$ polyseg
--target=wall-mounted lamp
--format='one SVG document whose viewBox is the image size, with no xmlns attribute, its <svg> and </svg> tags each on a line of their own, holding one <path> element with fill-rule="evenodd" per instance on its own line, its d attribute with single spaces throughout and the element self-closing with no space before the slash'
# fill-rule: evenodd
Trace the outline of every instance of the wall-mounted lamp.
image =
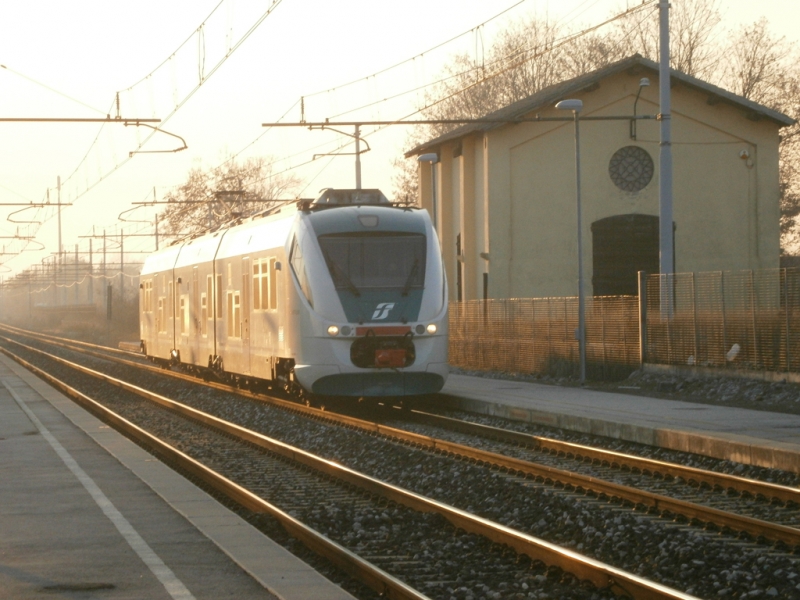
<svg viewBox="0 0 800 600">
<path fill-rule="evenodd" d="M 642 89 L 649 86 L 650 82 L 649 78 L 644 77 L 640 81 L 639 86 L 634 104 L 633 111 L 634 118 L 637 113 L 637 105 Z M 630 120 L 630 138 L 635 140 L 637 135 L 636 130 L 636 118 Z"/>
</svg>

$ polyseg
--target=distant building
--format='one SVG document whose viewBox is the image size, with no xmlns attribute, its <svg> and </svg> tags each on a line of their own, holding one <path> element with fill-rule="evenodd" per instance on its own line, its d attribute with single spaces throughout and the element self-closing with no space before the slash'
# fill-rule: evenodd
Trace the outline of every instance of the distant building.
<svg viewBox="0 0 800 600">
<path fill-rule="evenodd" d="M 469 124 L 415 147 L 406 156 L 437 152 L 439 163 L 420 163 L 420 203 L 435 216 L 447 266 L 452 299 L 565 296 L 577 294 L 577 234 L 574 123 L 552 122 Z M 779 130 L 795 122 L 789 117 L 673 69 L 672 74 L 672 110 L 675 272 L 777 268 L 779 264 Z M 659 124 L 656 120 L 637 120 L 635 127 L 626 120 L 580 121 L 584 283 L 586 295 L 636 293 L 636 271 L 659 272 L 658 218 Z M 494 119 L 572 116 L 553 107 L 561 99 L 576 98 L 584 102 L 580 117 L 632 116 L 642 77 L 649 78 L 650 86 L 642 88 L 636 107 L 638 115 L 658 114 L 658 64 L 636 55 L 590 73 L 552 86 L 484 117 Z M 436 207 L 433 203 L 431 168 L 435 169 Z"/>
</svg>

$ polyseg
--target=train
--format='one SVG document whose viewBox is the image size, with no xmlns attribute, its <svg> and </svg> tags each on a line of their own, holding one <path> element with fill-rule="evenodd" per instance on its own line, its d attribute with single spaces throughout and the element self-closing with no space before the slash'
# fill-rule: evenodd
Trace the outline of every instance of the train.
<svg viewBox="0 0 800 600">
<path fill-rule="evenodd" d="M 448 376 L 448 288 L 438 237 L 426 210 L 390 202 L 379 189 L 327 189 L 314 198 L 280 206 L 174 243 L 148 256 L 141 271 L 139 304 L 141 351 L 154 363 L 243 386 L 279 389 L 299 398 L 325 397 L 370 398 L 422 396 L 440 391 Z"/>
</svg>

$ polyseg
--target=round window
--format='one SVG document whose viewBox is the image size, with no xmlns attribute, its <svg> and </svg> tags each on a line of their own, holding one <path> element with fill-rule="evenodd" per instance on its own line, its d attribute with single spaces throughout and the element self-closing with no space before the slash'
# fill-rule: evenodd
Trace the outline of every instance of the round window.
<svg viewBox="0 0 800 600">
<path fill-rule="evenodd" d="M 624 191 L 637 192 L 645 188 L 652 179 L 654 171 L 654 163 L 648 152 L 639 146 L 627 146 L 618 150 L 612 157 L 609 164 L 609 175 L 616 186 Z"/>
</svg>

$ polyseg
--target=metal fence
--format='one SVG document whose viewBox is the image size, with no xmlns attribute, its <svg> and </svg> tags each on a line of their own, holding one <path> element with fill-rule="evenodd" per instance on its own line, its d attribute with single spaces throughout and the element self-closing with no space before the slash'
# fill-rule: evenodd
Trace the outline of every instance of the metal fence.
<svg viewBox="0 0 800 600">
<path fill-rule="evenodd" d="M 590 379 L 615 379 L 625 377 L 643 363 L 721 368 L 748 371 L 800 372 L 800 268 L 753 271 L 733 271 L 644 276 L 640 284 L 643 296 L 590 297 L 586 299 L 587 375 Z M 461 369 L 572 377 L 578 374 L 577 297 L 561 298 L 509 299 L 450 303 L 450 364 Z"/>
<path fill-rule="evenodd" d="M 646 279 L 646 315 L 645 362 L 652 363 L 781 372 L 800 371 L 800 269 L 775 269 L 773 270 L 690 273 L 669 276 L 649 275 Z"/>
<path fill-rule="evenodd" d="M 578 343 L 575 334 L 578 321 L 578 297 L 555 298 L 480 300 L 450 303 L 450 329 L 449 360 L 451 365 L 468 370 L 492 371 L 559 376 L 575 376 L 579 369 Z M 623 378 L 640 365 L 638 315 L 638 297 L 632 296 L 587 298 L 585 316 L 587 344 L 587 376 L 596 379 Z"/>
</svg>

